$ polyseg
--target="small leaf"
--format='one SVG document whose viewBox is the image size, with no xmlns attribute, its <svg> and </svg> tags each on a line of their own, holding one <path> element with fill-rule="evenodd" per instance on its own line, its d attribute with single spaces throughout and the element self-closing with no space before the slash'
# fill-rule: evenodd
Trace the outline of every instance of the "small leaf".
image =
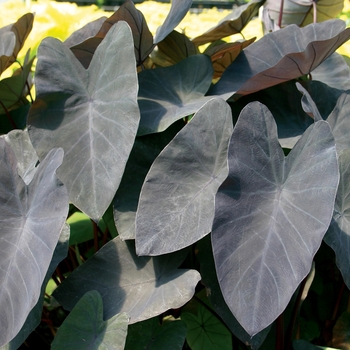
<svg viewBox="0 0 350 350">
<path fill-rule="evenodd" d="M 259 0 L 252 0 L 246 4 L 240 6 L 235 9 L 227 16 L 220 21 L 219 24 L 205 33 L 193 39 L 192 42 L 198 46 L 209 42 L 213 42 L 221 39 L 228 36 L 240 33 L 243 29 L 250 21 L 253 17 L 257 15 L 259 9 L 264 2 L 265 1 Z"/>
<path fill-rule="evenodd" d="M 141 118 L 138 132 L 138 136 L 163 131 L 173 123 L 178 120 L 196 112 L 212 97 L 206 97 L 204 96 L 210 87 L 213 75 L 213 68 L 210 59 L 206 55 L 198 54 L 190 57 L 173 66 L 149 70 L 145 70 L 139 73 L 139 86 L 138 101 L 141 114 Z"/>
<path fill-rule="evenodd" d="M 11 147 L 15 154 L 17 162 L 17 166 L 18 176 L 19 174 L 27 185 L 28 185 L 32 179 L 36 170 L 37 170 L 36 166 L 38 162 L 38 158 L 34 149 L 31 143 L 27 130 L 14 130 L 3 136 L 4 138 Z"/>
<path fill-rule="evenodd" d="M 152 318 L 147 320 L 130 325 L 128 329 L 128 335 L 126 341 L 125 350 L 157 350 L 161 349 L 182 350 L 185 341 L 187 328 L 185 323 L 181 320 L 167 321 L 165 319 L 161 325 L 158 318 Z"/>
<path fill-rule="evenodd" d="M 93 230 L 93 225 L 89 217 L 83 213 L 79 212 L 74 212 L 67 220 L 67 222 L 70 226 L 71 232 L 69 241 L 69 245 L 79 244 L 87 241 L 93 239 L 94 235 Z"/>
<path fill-rule="evenodd" d="M 163 24 L 157 29 L 156 34 L 153 41 L 155 45 L 160 42 L 169 34 L 174 30 L 184 17 L 190 8 L 192 4 L 192 0 L 171 0 L 171 7 L 169 12 Z"/>
<path fill-rule="evenodd" d="M 128 317 L 126 313 L 119 314 L 106 321 L 103 320 L 103 304 L 101 296 L 97 291 L 92 290 L 86 293 L 75 306 L 58 330 L 51 347 L 52 350 L 59 350 L 63 349 L 70 350 L 100 349 L 117 350 L 123 350 L 126 338 L 128 325 Z"/>
<path fill-rule="evenodd" d="M 17 167 L 14 153 L 4 140 L 0 138 L 1 151 L 0 194 L 0 221 L 1 225 L 0 248 L 2 257 L 0 269 L 0 312 L 2 316 L 0 320 L 0 346 L 4 345 L 16 335 L 23 325 L 30 311 L 38 301 L 41 287 L 68 212 L 68 198 L 66 189 L 58 180 L 55 174 L 56 170 L 62 161 L 63 155 L 62 149 L 52 149 L 38 167 L 33 179 L 28 186 L 23 181 L 17 174 Z"/>
<path fill-rule="evenodd" d="M 154 258 L 146 257 L 140 257 L 136 255 L 133 241 L 123 242 L 117 237 L 105 245 L 95 254 L 82 265 L 71 273 L 55 291 L 53 295 L 64 308 L 71 310 L 80 298 L 87 292 L 91 290 L 98 290 L 102 297 L 104 306 L 104 319 L 110 318 L 118 313 L 125 312 L 130 316 L 130 323 L 138 322 L 158 315 L 171 308 L 179 308 L 192 298 L 197 284 L 200 279 L 198 271 L 177 268 L 183 261 L 188 251 L 183 251 Z"/>
<path fill-rule="evenodd" d="M 138 255 L 159 255 L 175 251 L 186 247 L 202 238 L 211 231 L 212 222 L 214 218 L 214 199 L 218 188 L 227 175 L 227 154 L 228 144 L 232 131 L 232 122 L 231 111 L 227 103 L 221 99 L 213 99 L 206 103 L 164 149 L 156 159 L 150 169 L 147 175 L 141 191 L 136 217 L 136 249 Z"/>
<path fill-rule="evenodd" d="M 140 118 L 136 98 L 138 88 L 134 52 L 130 28 L 125 22 L 119 22 L 111 29 L 97 50 L 89 67 L 86 71 L 65 45 L 56 39 L 50 38 L 44 39 L 39 48 L 35 79 L 36 79 L 37 98 L 32 107 L 28 119 L 28 129 L 31 140 L 41 160 L 51 147 L 62 147 L 65 151 L 64 161 L 58 172 L 59 177 L 67 187 L 71 202 L 78 208 L 98 223 L 111 202 L 119 185 L 128 157 L 133 145 Z"/>
<path fill-rule="evenodd" d="M 315 122 L 322 120 L 323 120 L 314 101 L 312 99 L 308 92 L 301 84 L 297 82 L 296 85 L 297 89 L 303 94 L 302 100 L 301 101 L 303 109 L 310 117 L 314 119 Z"/>
<path fill-rule="evenodd" d="M 254 42 L 256 38 L 252 38 L 252 39 L 241 42 L 225 43 L 208 47 L 204 52 L 206 55 L 210 56 L 212 61 L 214 70 L 214 74 L 213 78 L 217 78 L 221 77 L 223 73 L 226 69 L 237 57 L 242 51 L 244 49 Z"/>
<path fill-rule="evenodd" d="M 235 94 L 238 96 L 249 94 L 266 88 L 310 73 L 326 59 L 341 45 L 350 38 L 350 28 L 345 29 L 345 23 L 337 19 L 335 20 L 313 24 L 303 28 L 292 25 L 272 33 L 267 34 L 261 39 L 248 46 L 225 71 L 219 81 L 209 90 L 208 94 L 215 95 L 219 95 L 226 99 Z"/>
<path fill-rule="evenodd" d="M 181 319 L 187 324 L 187 332 L 186 339 L 188 344 L 192 350 L 228 350 L 232 349 L 232 336 L 231 334 L 224 324 L 207 309 L 199 303 L 197 306 L 197 315 L 185 312 L 181 314 Z"/>
<path fill-rule="evenodd" d="M 8 32 L 0 33 L 0 75 L 6 68 L 10 66 L 11 62 L 11 57 L 15 47 L 16 43 L 16 37 L 14 33 L 10 31 Z"/>
<path fill-rule="evenodd" d="M 286 158 L 278 142 L 276 125 L 270 112 L 262 105 L 256 102 L 244 108 L 233 131 L 229 151 L 229 175 L 220 187 L 215 200 L 215 216 L 212 232 L 212 240 L 216 269 L 221 289 L 227 304 L 239 322 L 251 336 L 270 325 L 282 313 L 299 284 L 310 271 L 312 260 L 322 241 L 331 221 L 336 192 L 339 180 L 339 173 L 334 139 L 328 123 L 322 120 L 309 127 Z"/>
</svg>

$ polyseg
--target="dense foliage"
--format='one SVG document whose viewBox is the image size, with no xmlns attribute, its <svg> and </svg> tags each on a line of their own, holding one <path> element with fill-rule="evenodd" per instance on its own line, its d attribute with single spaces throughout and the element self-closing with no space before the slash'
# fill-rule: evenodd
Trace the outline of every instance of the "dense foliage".
<svg viewBox="0 0 350 350">
<path fill-rule="evenodd" d="M 345 59 L 335 51 L 350 38 L 350 30 L 342 20 L 334 18 L 342 11 L 343 1 L 296 2 L 271 0 L 255 0 L 236 8 L 215 27 L 192 39 L 175 30 L 190 8 L 191 0 L 174 0 L 163 24 L 152 34 L 141 11 L 137 10 L 131 0 L 127 0 L 113 15 L 94 20 L 74 33 L 64 42 L 52 37 L 43 39 L 38 49 L 34 80 L 30 76 L 34 57 L 28 52 L 23 64 L 11 76 L 0 80 L 0 253 L 0 346 L 5 349 L 50 347 L 54 349 L 291 349 L 348 348 L 350 323 L 350 265 L 349 178 L 350 150 L 349 135 L 350 74 Z M 13 24 L 0 28 L 0 74 L 19 63 L 17 57 L 33 26 L 34 16 L 29 12 Z M 221 39 L 240 32 L 257 15 L 260 8 L 266 34 L 260 39 L 251 38 L 229 43 Z M 30 91 L 34 82 L 35 97 Z"/>
</svg>

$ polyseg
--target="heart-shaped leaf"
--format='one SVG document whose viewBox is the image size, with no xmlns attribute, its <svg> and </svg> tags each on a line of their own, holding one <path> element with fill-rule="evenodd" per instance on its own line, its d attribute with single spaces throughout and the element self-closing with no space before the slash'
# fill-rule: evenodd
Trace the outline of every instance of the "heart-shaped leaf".
<svg viewBox="0 0 350 350">
<path fill-rule="evenodd" d="M 337 17 L 343 8 L 344 2 L 343 0 L 319 0 L 315 1 L 311 0 L 283 0 L 282 16 L 280 13 L 281 11 L 281 0 L 267 0 L 264 4 L 264 9 L 266 9 L 271 20 L 278 24 L 280 16 L 281 18 L 281 23 L 280 28 L 290 24 L 295 24 L 299 26 L 304 26 L 316 22 L 322 22 L 327 20 L 331 20 Z M 316 13 L 313 12 L 316 7 Z"/>
<path fill-rule="evenodd" d="M 136 217 L 136 248 L 138 255 L 159 255 L 175 251 L 184 248 L 197 241 L 210 232 L 214 216 L 214 199 L 218 188 L 227 175 L 227 152 L 228 144 L 232 131 L 232 117 L 229 105 L 221 99 L 212 99 L 203 106 L 188 123 L 165 148 L 155 160 L 147 175 L 141 191 Z"/>
<path fill-rule="evenodd" d="M 138 101 L 141 113 L 141 118 L 138 133 L 138 135 L 142 135 L 159 132 L 164 130 L 176 121 L 198 111 L 211 97 L 204 96 L 210 87 L 213 75 L 213 69 L 210 58 L 206 55 L 198 54 L 190 57 L 173 66 L 149 70 L 145 70 L 139 73 L 139 88 Z"/>
<path fill-rule="evenodd" d="M 113 213 L 114 219 L 119 235 L 122 240 L 129 239 L 135 239 L 135 226 L 136 212 L 141 189 L 147 174 L 152 164 L 158 155 L 180 130 L 185 125 L 181 120 L 172 125 L 164 132 L 137 137 L 129 157 L 122 180 L 113 201 Z"/>
<path fill-rule="evenodd" d="M 232 350 L 232 334 L 220 320 L 201 304 L 197 304 L 197 315 L 185 312 L 181 314 L 181 319 L 187 324 L 187 332 L 186 339 L 188 344 L 192 350 Z"/>
<path fill-rule="evenodd" d="M 319 121 L 309 127 L 286 158 L 278 142 L 276 125 L 270 112 L 260 103 L 256 102 L 248 105 L 242 112 L 233 132 L 229 149 L 229 175 L 220 187 L 215 200 L 215 216 L 212 232 L 212 242 L 217 274 L 221 289 L 227 304 L 239 322 L 250 335 L 254 335 L 272 323 L 284 310 L 297 287 L 310 270 L 313 257 L 319 247 L 331 221 L 336 192 L 339 180 L 339 173 L 334 139 L 329 124 L 324 121 Z"/>
<path fill-rule="evenodd" d="M 58 175 L 68 188 L 70 201 L 95 221 L 99 221 L 111 202 L 119 185 L 127 160 L 133 144 L 139 120 L 139 111 L 136 100 L 138 86 L 133 44 L 130 30 L 126 22 L 119 22 L 108 33 L 96 52 L 88 70 L 84 69 L 66 46 L 58 40 L 51 38 L 44 39 L 38 51 L 38 63 L 36 69 L 36 80 L 37 98 L 31 109 L 28 121 L 28 131 L 34 147 L 41 160 L 51 147 L 61 147 L 66 151 L 63 163 L 58 171 Z"/>
<path fill-rule="evenodd" d="M 198 54 L 199 52 L 195 45 L 191 42 L 187 36 L 178 32 L 174 30 L 161 41 L 157 45 L 157 49 L 152 52 L 152 61 L 157 65 L 163 67 L 170 66 L 180 62 L 190 56 Z"/>
<path fill-rule="evenodd" d="M 171 7 L 169 12 L 163 24 L 157 29 L 156 34 L 154 38 L 154 44 L 161 42 L 167 35 L 171 33 L 174 29 L 181 21 L 185 16 L 192 4 L 192 0 L 171 0 Z"/>
<path fill-rule="evenodd" d="M 123 242 L 118 237 L 103 246 L 100 250 L 77 269 L 56 289 L 53 295 L 66 309 L 72 309 L 78 300 L 89 290 L 97 290 L 102 296 L 104 307 L 104 319 L 108 319 L 118 313 L 125 312 L 130 316 L 130 323 L 138 322 L 158 315 L 171 308 L 179 308 L 189 300 L 193 295 L 200 276 L 196 270 L 180 269 L 176 268 L 182 263 L 188 251 L 183 251 L 172 254 L 153 258 L 147 257 L 138 257 L 135 252 L 134 241 Z"/>
<path fill-rule="evenodd" d="M 331 223 L 328 231 L 324 238 L 325 242 L 335 251 L 336 257 L 336 262 L 347 286 L 350 286 L 350 266 L 349 262 L 350 246 L 350 199 L 350 171 L 349 167 L 350 163 L 350 149 L 341 150 L 339 157 L 340 179 L 338 190 L 334 207 L 333 219 Z"/>
<path fill-rule="evenodd" d="M 161 325 L 158 318 L 153 318 L 148 320 L 147 320 L 130 325 L 128 329 L 128 335 L 126 341 L 125 350 L 156 350 L 163 349 L 180 350 L 182 349 L 185 341 L 187 328 L 185 323 L 181 320 L 171 321 L 163 320 Z"/>
<path fill-rule="evenodd" d="M 259 0 L 252 0 L 246 4 L 240 6 L 235 9 L 227 16 L 220 21 L 218 25 L 201 35 L 193 39 L 192 42 L 199 46 L 206 43 L 216 41 L 228 36 L 235 34 L 241 33 L 244 27 L 249 23 L 252 18 L 258 14 L 258 10 L 265 1 Z"/>
<path fill-rule="evenodd" d="M 80 299 L 58 330 L 51 347 L 52 350 L 59 350 L 64 349 L 69 350 L 98 349 L 123 350 L 126 338 L 128 325 L 128 315 L 125 313 L 120 313 L 106 321 L 103 320 L 103 304 L 101 296 L 97 291 L 93 290 L 88 292 Z"/>
<path fill-rule="evenodd" d="M 66 189 L 55 175 L 56 170 L 62 161 L 63 153 L 62 149 L 55 149 L 49 152 L 37 169 L 33 179 L 28 186 L 23 181 L 18 175 L 15 156 L 7 142 L 0 137 L 1 155 L 0 186 L 0 221 L 1 225 L 0 246 L 2 259 L 0 269 L 0 312 L 2 316 L 0 320 L 0 346 L 4 345 L 16 335 L 23 325 L 30 311 L 38 301 L 41 287 L 68 212 L 68 198 Z"/>
<path fill-rule="evenodd" d="M 338 19 L 321 23 L 312 24 L 302 28 L 295 25 L 291 25 L 278 31 L 266 35 L 261 39 L 248 46 L 226 70 L 219 81 L 209 90 L 208 94 L 215 95 L 221 95 L 226 99 L 234 94 L 239 95 L 246 95 L 289 80 L 308 74 L 326 59 L 341 45 L 350 38 L 350 28 L 345 29 L 345 23 Z"/>
</svg>

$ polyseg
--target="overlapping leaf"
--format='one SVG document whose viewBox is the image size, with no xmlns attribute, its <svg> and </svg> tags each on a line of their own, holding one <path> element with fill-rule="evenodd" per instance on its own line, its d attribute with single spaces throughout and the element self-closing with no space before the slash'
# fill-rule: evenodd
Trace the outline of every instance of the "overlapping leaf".
<svg viewBox="0 0 350 350">
<path fill-rule="evenodd" d="M 0 269 L 0 307 L 2 316 L 0 320 L 0 346 L 6 344 L 16 335 L 23 325 L 30 311 L 36 304 L 40 295 L 40 290 L 68 212 L 68 198 L 66 189 L 57 178 L 55 172 L 62 162 L 63 154 L 62 149 L 55 149 L 49 152 L 38 167 L 33 179 L 28 186 L 24 182 L 17 174 L 15 155 L 5 140 L 0 139 L 1 151 L 0 194 L 0 222 L 1 226 L 0 243 L 0 249 L 2 258 Z"/>
<path fill-rule="evenodd" d="M 179 24 L 186 14 L 190 8 L 192 4 L 192 0 L 171 0 L 171 7 L 169 12 L 163 24 L 157 29 L 156 34 L 154 38 L 154 44 L 161 42 L 165 37 L 173 31 L 175 27 Z"/>
<path fill-rule="evenodd" d="M 36 80 L 37 98 L 31 109 L 28 121 L 29 136 L 41 160 L 51 147 L 61 147 L 66 151 L 63 163 L 58 172 L 58 176 L 67 186 L 71 202 L 93 219 L 97 223 L 110 204 L 121 180 L 125 165 L 133 144 L 139 120 L 139 111 L 136 100 L 138 86 L 132 38 L 128 25 L 124 22 L 119 22 L 108 33 L 96 52 L 88 70 L 84 69 L 66 46 L 54 38 L 45 38 L 39 49 L 39 58 L 36 70 Z"/>
<path fill-rule="evenodd" d="M 327 21 L 327 22 L 312 24 L 302 28 L 292 25 L 275 32 L 267 34 L 263 38 L 247 47 L 226 70 L 219 81 L 207 92 L 212 95 L 220 95 L 227 99 L 234 94 L 239 95 L 246 95 L 289 80 L 308 74 L 326 59 L 342 44 L 350 38 L 350 28 L 345 29 L 345 23 L 340 20 Z"/>
<path fill-rule="evenodd" d="M 180 320 L 163 320 L 162 324 L 159 323 L 159 318 L 154 318 L 130 325 L 128 329 L 128 336 L 126 341 L 125 350 L 142 350 L 146 349 L 151 350 L 167 349 L 176 350 L 182 350 L 185 341 L 187 328 L 185 323 Z"/>
<path fill-rule="evenodd" d="M 118 314 L 106 321 L 103 320 L 103 302 L 100 294 L 97 291 L 93 290 L 86 293 L 75 306 L 58 330 L 51 347 L 52 350 L 59 350 L 64 349 L 68 350 L 87 349 L 96 349 L 123 350 L 126 338 L 128 325 L 128 315 L 125 313 Z"/>
<path fill-rule="evenodd" d="M 257 15 L 260 7 L 265 1 L 259 0 L 252 0 L 246 4 L 242 5 L 235 9 L 227 16 L 220 21 L 219 24 L 205 33 L 193 39 L 192 42 L 199 46 L 206 43 L 216 41 L 231 35 L 240 33 L 253 17 Z"/>
<path fill-rule="evenodd" d="M 139 73 L 139 87 L 138 101 L 141 113 L 141 118 L 138 133 L 138 135 L 142 135 L 159 132 L 164 130 L 176 121 L 198 111 L 206 102 L 213 98 L 204 96 L 210 87 L 213 75 L 213 68 L 209 56 L 199 54 L 190 57 L 173 66 L 143 71 Z"/>
<path fill-rule="evenodd" d="M 113 213 L 114 219 L 119 235 L 122 240 L 135 238 L 135 226 L 136 212 L 141 189 L 146 176 L 152 164 L 156 158 L 163 149 L 181 129 L 184 125 L 183 121 L 178 121 L 162 133 L 152 134 L 136 138 L 134 145 L 129 157 L 122 180 L 113 201 Z"/>
<path fill-rule="evenodd" d="M 296 24 L 299 26 L 305 26 L 312 23 L 330 20 L 337 17 L 343 8 L 344 0 L 320 0 L 316 1 L 310 0 L 283 0 L 281 28 L 291 24 Z M 264 9 L 266 9 L 271 20 L 278 24 L 281 8 L 281 0 L 267 0 L 264 4 Z M 313 11 L 316 7 L 316 13 Z"/>
<path fill-rule="evenodd" d="M 309 127 L 286 158 L 278 142 L 276 125 L 270 112 L 260 103 L 256 102 L 248 105 L 242 112 L 233 132 L 229 150 L 229 175 L 220 187 L 216 197 L 215 216 L 212 233 L 212 242 L 217 274 L 221 289 L 227 304 L 239 322 L 250 335 L 254 335 L 269 325 L 282 313 L 299 284 L 310 270 L 313 257 L 320 245 L 331 220 L 339 176 L 338 166 L 334 138 L 327 122 L 319 121 Z"/>
<path fill-rule="evenodd" d="M 72 309 L 79 299 L 87 292 L 91 290 L 98 290 L 102 297 L 104 308 L 104 319 L 108 319 L 118 313 L 125 312 L 130 316 L 130 323 L 138 322 L 158 315 L 171 308 L 178 308 L 190 300 L 193 295 L 200 276 L 196 270 L 178 269 L 188 251 L 183 251 L 172 254 L 153 258 L 147 257 L 137 257 L 133 241 L 122 242 L 118 237 L 108 243 L 69 276 L 55 291 L 53 295 L 65 308 Z"/>
<path fill-rule="evenodd" d="M 14 33 L 10 31 L 8 32 L 0 33 L 0 75 L 10 64 L 10 60 L 14 49 L 16 44 L 16 37 Z"/>
<path fill-rule="evenodd" d="M 153 42 L 153 37 L 148 27 L 145 19 L 142 13 L 136 9 L 134 3 L 130 0 L 126 0 L 115 13 L 105 20 L 100 29 L 94 37 L 90 38 L 75 46 L 71 47 L 72 51 L 85 68 L 87 69 L 97 48 L 101 42 L 113 25 L 120 21 L 125 21 L 130 27 L 134 44 L 134 51 L 137 65 L 141 65 L 148 56 L 154 47 Z"/>
<path fill-rule="evenodd" d="M 157 44 L 157 49 L 152 52 L 152 61 L 157 65 L 164 67 L 176 64 L 190 56 L 198 54 L 199 52 L 195 45 L 191 42 L 187 36 L 178 32 L 174 30 L 170 34 L 165 37 L 161 42 Z"/>
<path fill-rule="evenodd" d="M 197 241 L 210 232 L 214 215 L 214 198 L 218 188 L 227 175 L 227 152 L 228 144 L 232 131 L 232 120 L 231 111 L 227 103 L 221 99 L 212 99 L 199 110 L 192 119 L 175 137 L 156 159 L 150 169 L 147 175 L 141 191 L 136 217 L 136 247 L 138 255 L 159 255 L 175 251 L 184 248 Z"/>
</svg>

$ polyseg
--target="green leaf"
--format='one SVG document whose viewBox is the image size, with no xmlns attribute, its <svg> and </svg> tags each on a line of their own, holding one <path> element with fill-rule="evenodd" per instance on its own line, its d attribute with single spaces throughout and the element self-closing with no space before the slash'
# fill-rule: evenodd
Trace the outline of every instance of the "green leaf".
<svg viewBox="0 0 350 350">
<path fill-rule="evenodd" d="M 192 350 L 228 350 L 232 349 L 232 337 L 231 333 L 221 321 L 212 313 L 206 308 L 200 304 L 197 305 L 197 315 L 185 312 L 181 314 L 181 319 L 187 324 L 187 332 L 186 339 L 189 345 Z"/>
<path fill-rule="evenodd" d="M 75 212 L 67 219 L 67 223 L 69 224 L 71 229 L 71 233 L 69 241 L 69 245 L 79 244 L 87 241 L 94 238 L 93 229 L 93 225 L 90 219 L 86 214 L 79 212 Z"/>
<path fill-rule="evenodd" d="M 121 312 L 126 312 L 130 318 L 130 323 L 138 322 L 158 315 L 171 308 L 179 308 L 189 300 L 193 295 L 200 276 L 196 270 L 178 269 L 178 267 L 184 259 L 188 251 L 182 251 L 154 258 L 137 256 L 135 251 L 134 242 L 130 241 L 123 242 L 117 237 L 105 245 L 95 254 L 82 265 L 71 273 L 55 291 L 53 295 L 64 308 L 71 310 L 84 293 L 90 290 L 98 290 L 103 298 L 104 308 L 104 319 L 107 319 Z"/>
<path fill-rule="evenodd" d="M 191 56 L 177 64 L 172 66 L 143 71 L 139 73 L 139 88 L 138 101 L 141 113 L 141 118 L 138 135 L 143 135 L 163 131 L 173 123 L 178 120 L 196 112 L 209 100 L 213 98 L 204 96 L 210 87 L 213 75 L 213 69 L 210 58 L 205 55 L 200 54 Z"/>
<path fill-rule="evenodd" d="M 161 349 L 182 350 L 185 341 L 187 328 L 185 323 L 180 320 L 164 320 L 161 325 L 158 318 L 151 318 L 151 319 L 136 323 L 129 326 L 127 339 L 126 340 L 125 350 L 157 350 Z"/>
<path fill-rule="evenodd" d="M 300 339 L 301 340 L 297 340 L 293 341 L 293 349 L 296 350 L 339 350 L 332 347 L 328 347 L 318 346 L 312 344 L 304 340 Z"/>
<path fill-rule="evenodd" d="M 282 313 L 299 284 L 310 271 L 312 260 L 319 247 L 331 221 L 336 193 L 339 181 L 339 175 L 335 142 L 329 124 L 322 120 L 309 127 L 286 158 L 278 142 L 276 125 L 271 114 L 264 105 L 256 102 L 247 105 L 241 113 L 233 132 L 229 149 L 229 175 L 220 187 L 215 200 L 215 216 L 212 232 L 212 240 L 216 269 L 221 289 L 227 304 L 239 322 L 251 336 L 270 325 Z"/>
<path fill-rule="evenodd" d="M 233 129 L 231 110 L 228 104 L 221 99 L 217 98 L 209 101 L 198 111 L 187 125 L 179 132 L 154 161 L 145 179 L 140 195 L 136 218 L 136 249 L 138 255 L 159 255 L 175 251 L 186 247 L 200 239 L 210 232 L 214 216 L 214 200 L 217 190 L 228 174 L 227 163 L 227 152 L 229 140 Z"/>
<path fill-rule="evenodd" d="M 126 313 L 122 313 L 115 316 L 106 321 L 103 320 L 103 304 L 101 296 L 98 292 L 93 290 L 85 294 L 79 301 L 67 317 L 58 330 L 51 347 L 52 350 L 59 350 L 63 349 L 70 350 L 84 350 L 88 349 L 111 350 L 123 350 L 124 348 L 128 325 L 128 317 Z"/>
<path fill-rule="evenodd" d="M 36 75 L 37 98 L 32 107 L 28 119 L 28 131 L 34 147 L 41 160 L 52 147 L 62 147 L 65 152 L 64 160 L 58 172 L 58 176 L 67 186 L 70 200 L 74 205 L 98 223 L 111 202 L 119 185 L 130 152 L 134 141 L 139 121 L 139 111 L 136 100 L 138 90 L 134 52 L 131 31 L 126 22 L 118 22 L 108 33 L 96 51 L 88 70 L 85 70 L 66 46 L 58 40 L 51 38 L 44 39 L 39 48 Z"/>
</svg>

